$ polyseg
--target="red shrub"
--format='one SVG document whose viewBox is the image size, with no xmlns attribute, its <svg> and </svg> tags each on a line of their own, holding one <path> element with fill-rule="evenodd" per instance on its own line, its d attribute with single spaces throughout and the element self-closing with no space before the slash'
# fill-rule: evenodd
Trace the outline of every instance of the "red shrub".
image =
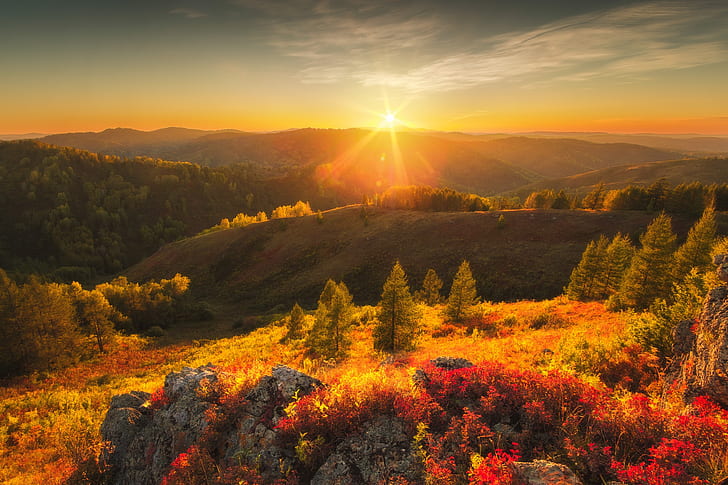
<svg viewBox="0 0 728 485">
<path fill-rule="evenodd" d="M 502 450 L 498 450 L 487 455 L 475 466 L 468 472 L 469 483 L 477 485 L 511 485 L 516 483 L 517 477 L 512 465 L 513 462 L 517 461 L 520 457 L 517 452 L 513 452 L 509 453 Z"/>
<path fill-rule="evenodd" d="M 149 400 L 150 408 L 154 410 L 160 409 L 170 404 L 170 400 L 165 392 L 164 387 L 160 387 L 153 392 Z"/>
<path fill-rule="evenodd" d="M 650 449 L 650 458 L 647 463 L 643 462 L 639 464 L 626 467 L 621 463 L 615 462 L 614 467 L 617 471 L 619 479 L 626 483 L 638 485 L 709 485 L 708 481 L 702 480 L 692 474 L 690 469 L 701 458 L 702 452 L 691 443 L 673 439 L 663 439 L 659 445 Z"/>
</svg>

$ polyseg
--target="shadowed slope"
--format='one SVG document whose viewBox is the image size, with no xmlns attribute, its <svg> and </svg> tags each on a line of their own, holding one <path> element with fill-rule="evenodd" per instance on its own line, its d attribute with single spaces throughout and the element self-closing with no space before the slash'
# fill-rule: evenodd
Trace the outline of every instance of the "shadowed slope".
<svg viewBox="0 0 728 485">
<path fill-rule="evenodd" d="M 190 276 L 198 294 L 216 297 L 222 295 L 250 310 L 264 311 L 280 305 L 286 310 L 296 301 L 311 309 L 328 278 L 344 280 L 358 303 L 375 303 L 394 261 L 399 260 L 408 274 L 411 287 L 419 288 L 428 268 L 434 268 L 446 283 L 443 292 L 448 291 L 455 271 L 463 259 L 469 259 L 482 297 L 491 300 L 535 299 L 552 297 L 560 294 L 587 243 L 602 233 L 610 235 L 620 231 L 636 236 L 642 233 L 655 214 L 631 212 L 543 211 L 516 211 L 473 213 L 433 213 L 367 208 L 368 215 L 365 222 L 358 205 L 325 212 L 320 224 L 314 216 L 270 221 L 195 237 L 167 245 L 147 259 L 129 269 L 126 274 L 134 280 L 172 275 L 177 272 Z M 683 235 L 691 222 L 676 218 L 674 226 Z M 497 220 L 503 213 L 506 225 L 499 230 Z"/>
</svg>

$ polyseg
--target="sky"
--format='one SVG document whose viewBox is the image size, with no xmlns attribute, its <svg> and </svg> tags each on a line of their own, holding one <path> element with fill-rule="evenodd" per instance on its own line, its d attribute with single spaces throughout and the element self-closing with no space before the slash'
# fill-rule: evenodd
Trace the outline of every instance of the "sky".
<svg viewBox="0 0 728 485">
<path fill-rule="evenodd" d="M 388 111 L 407 127 L 472 132 L 581 131 L 728 134 L 728 2 L 721 0 L 662 1 L 518 0 L 445 1 L 351 0 L 27 0 L 0 2 L 0 133 L 97 131 L 118 126 L 149 130 L 171 126 L 262 131 L 307 127 L 338 128 L 377 126 Z"/>
</svg>

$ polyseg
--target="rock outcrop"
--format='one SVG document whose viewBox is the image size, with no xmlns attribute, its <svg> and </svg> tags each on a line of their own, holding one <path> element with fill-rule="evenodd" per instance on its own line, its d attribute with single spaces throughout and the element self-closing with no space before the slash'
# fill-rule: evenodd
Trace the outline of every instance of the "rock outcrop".
<svg viewBox="0 0 728 485">
<path fill-rule="evenodd" d="M 542 460 L 535 460 L 532 462 L 515 462 L 513 465 L 519 478 L 527 485 L 582 485 L 582 483 L 569 468 L 564 465 Z"/>
<path fill-rule="evenodd" d="M 707 395 L 717 402 L 724 406 L 728 406 L 728 286 L 724 284 L 711 290 L 704 302 L 694 343 L 691 351 L 683 357 L 682 378 L 687 385 L 688 397 L 700 395 Z M 717 273 L 718 277 L 723 283 L 728 282 L 728 255 L 718 255 L 713 262 L 718 266 Z"/>
<path fill-rule="evenodd" d="M 274 427 L 284 414 L 283 408 L 296 398 L 306 395 L 322 385 L 320 381 L 298 371 L 285 366 L 276 366 L 271 375 L 263 377 L 256 386 L 245 397 L 246 402 L 237 425 L 227 437 L 227 452 L 225 456 L 227 460 L 234 461 L 236 456 L 250 456 L 262 477 L 270 481 L 283 478 L 282 470 L 292 469 L 296 459 L 294 450 L 282 448 L 276 445 L 277 432 Z"/>
<path fill-rule="evenodd" d="M 211 366 L 204 366 L 196 369 L 185 368 L 166 377 L 164 387 L 165 400 L 169 400 L 170 404 L 154 411 L 146 401 L 149 395 L 145 393 L 134 392 L 113 398 L 110 409 L 101 427 L 102 438 L 111 445 L 103 454 L 102 460 L 110 469 L 109 473 L 114 484 L 158 484 L 166 473 L 170 463 L 179 454 L 195 443 L 207 426 L 206 413 L 214 405 L 203 392 L 199 392 L 202 386 L 213 385 L 219 377 Z"/>
<path fill-rule="evenodd" d="M 421 469 L 420 460 L 410 446 L 411 439 L 405 432 L 403 424 L 400 420 L 387 416 L 381 416 L 366 425 L 364 431 L 343 441 L 320 468 L 311 480 L 311 485 L 342 485 L 392 483 L 416 483 L 421 481 Z"/>
<path fill-rule="evenodd" d="M 207 421 L 219 411 L 223 411 L 217 385 L 223 376 L 211 364 L 194 369 L 186 368 L 168 375 L 164 385 L 164 394 L 155 396 L 142 392 L 134 392 L 114 397 L 101 429 L 103 439 L 111 444 L 101 458 L 108 468 L 105 483 L 115 484 L 156 485 L 168 474 L 173 460 L 192 446 L 205 441 L 205 429 L 215 430 L 214 459 L 221 466 L 247 465 L 256 471 L 266 484 L 285 478 L 285 471 L 295 469 L 300 463 L 292 446 L 283 446 L 276 425 L 285 414 L 286 405 L 323 385 L 320 381 L 285 366 L 277 366 L 254 387 L 241 401 L 228 425 Z M 372 418 L 336 445 L 317 470 L 312 470 L 311 485 L 361 485 L 383 483 L 423 483 L 423 463 L 419 451 L 412 446 L 413 438 L 400 418 L 386 413 Z M 582 485 L 566 466 L 544 461 L 514 463 L 514 468 L 523 485 Z M 451 370 L 473 366 L 468 360 L 445 357 L 430 361 L 436 367 Z M 430 378 L 421 369 L 412 378 L 426 381 Z"/>
<path fill-rule="evenodd" d="M 444 357 L 437 357 L 429 362 L 435 367 L 447 370 L 453 370 L 473 367 L 472 363 L 466 359 L 462 358 Z M 415 385 L 422 387 L 426 386 L 430 379 L 426 372 L 421 369 L 417 369 L 413 375 L 412 380 Z"/>
<path fill-rule="evenodd" d="M 114 397 L 101 428 L 102 438 L 111 445 L 102 453 L 101 460 L 108 468 L 108 482 L 114 484 L 157 485 L 168 472 L 170 465 L 176 457 L 198 441 L 208 425 L 207 416 L 218 406 L 214 388 L 219 376 L 214 367 L 207 365 L 196 369 L 186 368 L 168 375 L 164 385 L 165 402 L 156 410 L 148 404 L 149 394 L 134 392 Z M 294 450 L 282 450 L 274 446 L 275 436 L 274 424 L 283 414 L 283 409 L 296 395 L 302 396 L 321 385 L 320 381 L 287 367 L 280 366 L 273 369 L 272 375 L 264 377 L 248 394 L 236 428 L 231 431 L 222 446 L 227 450 L 226 458 L 230 458 L 241 450 L 252 453 L 262 476 L 272 481 L 280 477 L 281 465 L 294 460 Z"/>
</svg>

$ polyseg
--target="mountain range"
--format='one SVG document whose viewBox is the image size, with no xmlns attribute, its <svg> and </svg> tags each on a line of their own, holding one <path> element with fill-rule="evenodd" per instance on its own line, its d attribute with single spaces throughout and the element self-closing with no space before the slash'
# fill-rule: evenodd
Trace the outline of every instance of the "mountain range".
<svg viewBox="0 0 728 485">
<path fill-rule="evenodd" d="M 318 182 L 330 182 L 341 187 L 343 200 L 366 193 L 372 193 L 392 185 L 424 184 L 489 195 L 507 192 L 532 183 L 622 165 L 683 158 L 683 152 L 623 142 L 596 142 L 579 139 L 541 136 L 472 135 L 453 133 L 410 131 L 397 132 L 357 129 L 304 129 L 270 133 L 250 133 L 228 130 L 213 132 L 180 128 L 167 128 L 150 132 L 118 128 L 96 133 L 76 133 L 52 135 L 40 139 L 46 143 L 83 149 L 99 153 L 128 157 L 141 156 L 196 163 L 207 166 L 247 164 L 269 177 L 301 176 L 302 172 L 314 173 Z M 357 194 L 348 194 L 350 187 L 358 187 Z"/>
</svg>

